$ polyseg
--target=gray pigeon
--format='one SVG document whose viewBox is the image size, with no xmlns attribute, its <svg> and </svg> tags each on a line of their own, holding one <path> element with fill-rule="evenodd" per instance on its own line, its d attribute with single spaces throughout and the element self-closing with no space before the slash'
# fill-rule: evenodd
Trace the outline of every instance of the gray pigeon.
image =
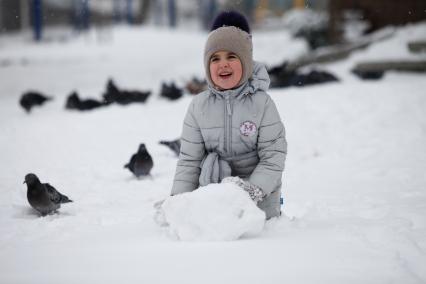
<svg viewBox="0 0 426 284">
<path fill-rule="evenodd" d="M 31 91 L 31 92 L 24 93 L 21 97 L 20 101 L 20 105 L 25 109 L 28 114 L 34 106 L 38 105 L 42 105 L 47 101 L 53 100 L 52 99 L 52 97 L 44 96 L 43 94 L 36 92 Z"/>
<path fill-rule="evenodd" d="M 151 170 L 153 166 L 153 161 L 151 156 L 148 152 L 145 146 L 146 145 L 142 143 L 139 147 L 138 152 L 133 155 L 132 156 L 129 162 L 123 167 L 128 169 L 137 177 L 145 176 L 149 175 Z"/>
<path fill-rule="evenodd" d="M 181 142 L 180 144 L 180 139 L 175 139 L 177 140 L 169 141 L 164 141 L 166 140 L 159 141 L 159 144 L 165 145 L 166 146 L 172 150 L 178 157 L 180 153 Z"/>
<path fill-rule="evenodd" d="M 68 197 L 58 192 L 54 187 L 47 183 L 41 183 L 37 176 L 34 174 L 30 173 L 25 176 L 25 181 L 23 182 L 27 184 L 27 197 L 29 204 L 43 216 L 44 216 L 53 212 L 60 208 L 61 203 L 65 203 L 72 202 Z"/>
</svg>

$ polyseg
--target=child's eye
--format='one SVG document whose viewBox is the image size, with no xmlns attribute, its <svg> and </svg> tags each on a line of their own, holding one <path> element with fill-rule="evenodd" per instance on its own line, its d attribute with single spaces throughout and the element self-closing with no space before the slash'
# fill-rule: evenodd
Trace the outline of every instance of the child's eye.
<svg viewBox="0 0 426 284">
<path fill-rule="evenodd" d="M 236 59 L 237 57 L 238 56 L 232 54 L 228 56 L 228 59 Z"/>
<path fill-rule="evenodd" d="M 213 62 L 215 62 L 219 60 L 217 57 L 212 57 L 210 61 Z"/>
</svg>

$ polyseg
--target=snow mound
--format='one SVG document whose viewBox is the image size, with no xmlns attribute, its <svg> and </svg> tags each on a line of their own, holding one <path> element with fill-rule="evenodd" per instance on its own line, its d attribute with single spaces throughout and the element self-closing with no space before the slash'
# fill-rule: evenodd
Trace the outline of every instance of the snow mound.
<svg viewBox="0 0 426 284">
<path fill-rule="evenodd" d="M 246 192 L 234 184 L 212 184 L 200 188 L 192 192 L 185 193 L 168 198 L 162 205 L 165 219 L 169 225 L 170 231 L 183 241 L 226 241 L 235 240 L 243 236 L 250 236 L 258 234 L 262 231 L 265 221 L 265 213 L 257 207 Z"/>
</svg>

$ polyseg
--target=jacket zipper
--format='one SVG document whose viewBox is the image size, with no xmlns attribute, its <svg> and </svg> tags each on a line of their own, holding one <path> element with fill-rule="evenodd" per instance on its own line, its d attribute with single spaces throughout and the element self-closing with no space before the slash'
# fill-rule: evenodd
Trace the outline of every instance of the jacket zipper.
<svg viewBox="0 0 426 284">
<path fill-rule="evenodd" d="M 231 153 L 232 148 L 231 150 L 232 145 L 231 141 L 232 131 L 232 111 L 229 99 L 229 97 L 226 97 L 226 113 L 227 115 L 225 116 L 226 126 L 225 140 L 226 146 L 226 150 L 229 156 Z"/>
</svg>

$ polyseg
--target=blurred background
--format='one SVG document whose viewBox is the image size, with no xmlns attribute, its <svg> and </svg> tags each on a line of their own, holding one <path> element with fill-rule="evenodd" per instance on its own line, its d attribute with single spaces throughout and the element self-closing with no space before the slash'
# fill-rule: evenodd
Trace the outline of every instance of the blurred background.
<svg viewBox="0 0 426 284">
<path fill-rule="evenodd" d="M 256 28 L 279 28 L 286 25 L 291 27 L 295 35 L 307 37 L 311 48 L 344 41 L 352 40 L 361 34 L 368 33 L 388 25 L 402 25 L 407 23 L 420 21 L 426 19 L 426 0 L 378 0 L 374 1 L 362 0 L 188 0 L 184 1 L 170 0 L 0 0 L 0 36 L 8 33 L 32 29 L 35 41 L 51 37 L 44 29 L 52 27 L 65 27 L 80 32 L 93 28 L 103 28 L 118 24 L 139 25 L 150 24 L 172 28 L 189 26 L 207 30 L 216 13 L 220 10 L 227 9 L 234 9 L 243 12 L 248 18 L 252 26 Z"/>
</svg>

